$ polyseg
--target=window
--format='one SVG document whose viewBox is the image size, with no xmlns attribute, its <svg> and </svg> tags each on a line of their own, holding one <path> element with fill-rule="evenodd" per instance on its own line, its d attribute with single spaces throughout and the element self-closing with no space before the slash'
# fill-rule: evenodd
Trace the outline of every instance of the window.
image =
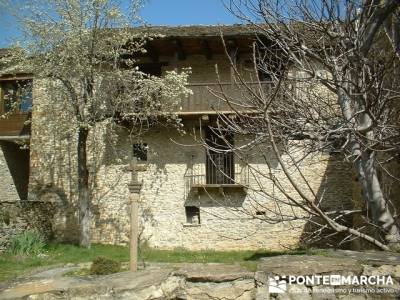
<svg viewBox="0 0 400 300">
<path fill-rule="evenodd" d="M 138 161 L 147 161 L 147 152 L 148 148 L 147 143 L 137 143 L 133 145 L 133 157 L 137 158 Z"/>
<path fill-rule="evenodd" d="M 209 147 L 206 154 L 206 184 L 233 184 L 235 179 L 234 162 L 234 158 L 233 153 L 228 151 L 233 145 L 233 135 L 229 133 L 225 133 L 214 130 L 210 128 L 206 128 L 206 142 Z"/>
<path fill-rule="evenodd" d="M 138 65 L 140 71 L 148 75 L 154 76 L 161 77 L 162 73 L 162 68 L 163 64 L 159 63 L 149 63 L 147 64 L 142 64 Z"/>
<path fill-rule="evenodd" d="M 199 207 L 193 206 L 185 206 L 186 220 L 187 223 L 190 224 L 200 224 L 200 211 Z"/>
<path fill-rule="evenodd" d="M 32 107 L 32 80 L 19 80 L 17 81 L 4 81 L 0 82 L 1 92 L 1 106 L 0 111 L 5 112 L 19 111 L 25 113 L 29 112 Z"/>
</svg>

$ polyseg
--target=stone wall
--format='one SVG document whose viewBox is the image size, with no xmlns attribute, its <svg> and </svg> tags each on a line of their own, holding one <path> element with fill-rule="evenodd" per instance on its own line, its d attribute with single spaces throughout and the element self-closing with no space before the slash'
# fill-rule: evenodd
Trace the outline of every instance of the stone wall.
<svg viewBox="0 0 400 300">
<path fill-rule="evenodd" d="M 18 201 L 19 202 L 8 203 L 6 202 L 0 203 L 0 252 L 4 251 L 7 247 L 11 239 L 17 235 L 29 230 L 34 230 L 38 232 L 47 240 L 53 239 L 53 227 L 54 205 L 46 202 L 40 202 Z"/>
<path fill-rule="evenodd" d="M 273 190 L 274 186 L 265 179 L 250 177 L 251 188 L 247 190 L 247 194 L 242 191 L 226 192 L 223 197 L 218 191 L 196 195 L 189 193 L 184 176 L 193 168 L 199 167 L 204 164 L 205 150 L 200 146 L 183 147 L 178 145 L 193 145 L 193 138 L 188 135 L 180 135 L 175 129 L 155 128 L 140 138 L 148 145 L 148 161 L 143 166 L 146 170 L 139 173 L 139 179 L 143 181 L 140 204 L 143 230 L 141 237 L 154 247 L 165 248 L 183 247 L 190 249 L 252 249 L 263 248 L 275 250 L 298 246 L 301 239 L 305 234 L 305 221 L 298 221 L 269 224 L 264 220 L 278 210 L 277 204 L 266 195 Z M 113 146 L 104 147 L 102 155 L 97 157 L 97 169 L 92 205 L 92 230 L 94 242 L 119 244 L 128 242 L 129 221 L 128 188 L 130 173 L 127 168 L 132 150 L 132 144 L 127 130 L 121 129 L 116 142 Z M 349 208 L 351 188 L 346 182 L 351 173 L 349 167 L 338 158 L 322 155 L 305 162 L 302 169 L 316 192 L 323 193 L 328 206 Z M 76 212 L 72 203 L 65 203 L 70 212 L 70 217 L 61 214 L 56 216 L 60 220 L 72 220 L 68 226 L 60 222 L 58 237 L 69 239 L 68 235 L 76 234 Z M 185 205 L 200 206 L 200 225 L 186 223 Z M 284 178 L 275 161 L 271 161 L 287 192 L 294 194 L 293 188 Z M 251 166 L 261 172 L 267 173 L 267 166 L 255 157 Z M 264 192 L 256 191 L 257 182 L 264 181 Z M 279 208 L 290 215 L 292 208 L 282 205 Z M 265 216 L 256 216 L 257 211 L 267 212 Z M 60 194 L 67 194 L 60 189 Z M 61 182 L 61 178 L 56 179 Z"/>
<path fill-rule="evenodd" d="M 191 193 L 184 178 L 192 170 L 204 166 L 205 150 L 195 142 L 190 134 L 183 135 L 175 129 L 164 126 L 153 128 L 139 139 L 130 137 L 128 129 L 120 128 L 116 136 L 111 137 L 107 127 L 100 124 L 92 129 L 89 139 L 89 164 L 92 189 L 92 242 L 123 244 L 127 242 L 129 226 L 128 185 L 130 178 L 128 167 L 132 153 L 132 144 L 139 141 L 149 144 L 148 160 L 139 176 L 143 183 L 140 208 L 142 230 L 141 238 L 151 246 L 168 249 L 179 247 L 191 249 L 252 249 L 263 248 L 275 250 L 297 247 L 307 232 L 306 221 L 302 220 L 268 222 L 278 211 L 306 218 L 304 213 L 287 205 L 278 205 L 272 198 L 284 198 L 267 177 L 256 174 L 268 174 L 269 169 L 261 154 L 266 154 L 270 167 L 288 193 L 296 197 L 294 189 L 286 179 L 268 147 L 256 150 L 257 155 L 251 155 L 250 164 L 255 172 L 250 178 L 250 188 L 245 191 L 226 191 L 223 196 L 218 190 L 208 193 Z M 76 145 L 76 133 L 73 119 L 62 105 L 50 105 L 49 98 L 40 82 L 36 81 L 34 89 L 34 102 L 31 145 L 31 156 L 30 199 L 50 198 L 55 205 L 53 227 L 56 237 L 62 240 L 73 240 L 77 238 L 77 224 Z M 302 162 L 301 169 L 315 194 L 323 195 L 323 206 L 348 208 L 351 204 L 351 185 L 347 184 L 351 173 L 349 166 L 342 162 L 342 158 L 319 153 Z M 217 56 L 210 62 L 202 56 L 193 56 L 182 62 L 172 63 L 163 70 L 192 66 L 191 82 L 214 82 L 216 77 L 214 65 L 218 63 L 222 81 L 230 80 L 230 69 L 224 56 Z M 185 204 L 200 207 L 201 224 L 186 224 Z M 198 124 L 186 122 L 185 132 L 191 133 Z M 304 187 L 300 174 L 293 169 L 293 176 Z M 289 157 L 284 155 L 281 159 L 289 161 Z M 293 153 L 299 150 L 293 145 Z M 237 159 L 238 168 L 242 163 Z M 242 137 L 236 137 L 238 142 Z"/>
<path fill-rule="evenodd" d="M 21 212 L 16 203 L 8 203 L 2 202 L 0 205 L 0 252 L 4 251 L 7 247 L 11 238 L 16 235 L 23 232 L 27 229 L 27 222 L 22 216 Z"/>
<path fill-rule="evenodd" d="M 28 227 L 28 223 L 25 217 L 26 214 L 20 209 L 21 202 L 27 199 L 28 180 L 29 168 L 29 150 L 21 149 L 21 145 L 11 142 L 0 141 L 0 251 L 4 250 L 8 244 L 10 238 L 16 234 L 23 232 Z"/>
<path fill-rule="evenodd" d="M 185 176 L 191 169 L 202 166 L 205 160 L 205 150 L 200 146 L 194 147 L 193 137 L 180 135 L 174 130 L 154 129 L 141 138 L 149 146 L 148 161 L 144 166 L 147 170 L 139 173 L 139 180 L 143 180 L 140 205 L 142 214 L 143 236 L 152 247 L 167 248 L 183 247 L 190 249 L 204 249 L 209 248 L 222 250 L 233 249 L 254 249 L 261 248 L 277 250 L 298 246 L 301 239 L 305 234 L 305 221 L 279 222 L 272 224 L 265 222 L 270 217 L 274 217 L 279 209 L 286 215 L 293 215 L 292 207 L 277 204 L 268 194 L 275 189 L 275 197 L 282 197 L 277 189 L 267 179 L 260 176 L 250 176 L 250 188 L 246 191 L 226 191 L 224 196 L 217 190 L 206 193 L 193 194 L 187 190 Z M 128 216 L 128 191 L 127 187 L 130 177 L 129 172 L 124 171 L 124 163 L 120 166 L 107 162 L 100 169 L 98 176 L 98 193 L 105 195 L 94 203 L 94 239 L 101 242 L 128 242 L 129 221 Z M 321 155 L 304 162 L 301 169 L 316 193 L 324 194 L 325 208 L 351 208 L 351 186 L 346 183 L 351 173 L 349 167 L 338 158 L 327 155 Z M 185 205 L 199 206 L 201 224 L 186 224 Z M 120 143 L 117 147 L 121 153 L 125 152 L 127 157 L 132 149 L 127 132 L 120 132 Z M 275 165 L 275 172 L 285 190 L 296 197 L 293 188 L 284 177 L 276 162 L 271 161 L 269 165 Z M 251 166 L 262 174 L 269 174 L 266 164 L 254 157 Z M 262 180 L 264 190 L 260 191 L 257 187 Z M 261 216 L 256 215 L 257 210 L 266 213 Z M 299 217 L 303 212 L 295 208 L 296 213 Z M 118 177 L 119 182 L 112 186 L 111 185 Z M 299 174 L 293 176 L 300 182 Z M 187 147 L 178 145 L 193 145 Z"/>
<path fill-rule="evenodd" d="M 29 149 L 22 149 L 21 145 L 11 142 L 0 141 L 0 192 L 0 202 L 5 201 L 18 201 L 27 199 L 29 171 Z"/>
</svg>

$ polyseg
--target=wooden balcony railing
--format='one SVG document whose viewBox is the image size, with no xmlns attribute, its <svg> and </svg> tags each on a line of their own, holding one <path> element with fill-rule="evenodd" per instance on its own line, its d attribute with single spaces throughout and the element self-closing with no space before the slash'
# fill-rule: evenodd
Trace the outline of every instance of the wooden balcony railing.
<svg viewBox="0 0 400 300">
<path fill-rule="evenodd" d="M 186 98 L 181 100 L 180 107 L 181 107 L 180 111 L 184 113 L 220 112 L 232 111 L 232 107 L 239 110 L 251 109 L 251 92 L 245 87 L 239 84 L 229 83 L 194 83 L 187 86 L 192 90 L 193 94 Z M 259 93 L 260 86 L 259 83 L 253 82 L 249 82 L 245 84 L 252 89 L 255 93 Z M 262 92 L 267 92 L 271 90 L 271 82 L 261 82 L 261 87 L 264 91 Z M 220 97 L 228 96 L 229 104 Z"/>
<path fill-rule="evenodd" d="M 3 77 L 0 81 L 0 139 L 7 139 L 8 137 L 17 138 L 25 138 L 29 136 L 30 132 L 30 120 L 32 104 L 32 79 L 21 79 L 17 78 L 5 79 Z"/>
<path fill-rule="evenodd" d="M 10 136 L 16 137 L 25 136 L 29 136 L 30 132 L 30 126 L 29 121 L 31 113 L 15 112 L 17 113 L 5 114 L 0 117 L 0 138 Z"/>
</svg>

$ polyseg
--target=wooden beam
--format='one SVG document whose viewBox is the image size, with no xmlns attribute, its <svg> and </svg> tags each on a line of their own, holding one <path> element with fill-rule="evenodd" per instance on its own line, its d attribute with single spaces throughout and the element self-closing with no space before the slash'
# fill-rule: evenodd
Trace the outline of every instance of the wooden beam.
<svg viewBox="0 0 400 300">
<path fill-rule="evenodd" d="M 0 137 L 0 141 L 8 141 L 15 142 L 22 141 L 26 141 L 30 140 L 30 135 L 15 135 L 11 136 L 1 135 Z"/>
<path fill-rule="evenodd" d="M 181 41 L 178 39 L 174 39 L 173 38 L 172 43 L 174 47 L 175 53 L 179 61 L 180 60 L 185 60 L 186 58 L 186 53 L 184 51 Z"/>
<path fill-rule="evenodd" d="M 207 59 L 210 60 L 212 59 L 213 55 L 212 51 L 207 40 L 202 40 L 201 43 L 201 47 L 204 54 Z"/>
<path fill-rule="evenodd" d="M 34 75 L 25 73 L 21 73 L 19 74 L 5 74 L 0 76 L 0 81 L 8 81 L 25 80 L 32 80 Z"/>
</svg>

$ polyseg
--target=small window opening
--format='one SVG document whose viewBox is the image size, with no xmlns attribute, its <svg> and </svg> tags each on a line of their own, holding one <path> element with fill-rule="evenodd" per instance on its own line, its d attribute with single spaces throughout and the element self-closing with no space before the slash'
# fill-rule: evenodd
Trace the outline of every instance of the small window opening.
<svg viewBox="0 0 400 300">
<path fill-rule="evenodd" d="M 142 64 L 138 65 L 140 71 L 148 75 L 159 77 L 161 77 L 162 73 L 162 68 L 163 64 L 159 63 L 149 63 L 147 64 Z"/>
<path fill-rule="evenodd" d="M 266 212 L 264 211 L 256 211 L 256 216 L 265 216 L 266 214 Z"/>
<path fill-rule="evenodd" d="M 137 158 L 138 161 L 147 161 L 147 157 L 148 147 L 147 143 L 137 143 L 133 145 L 133 157 Z"/>
<path fill-rule="evenodd" d="M 186 216 L 186 220 L 188 224 L 200 224 L 200 211 L 199 207 L 191 206 L 186 206 L 185 209 Z"/>
</svg>

